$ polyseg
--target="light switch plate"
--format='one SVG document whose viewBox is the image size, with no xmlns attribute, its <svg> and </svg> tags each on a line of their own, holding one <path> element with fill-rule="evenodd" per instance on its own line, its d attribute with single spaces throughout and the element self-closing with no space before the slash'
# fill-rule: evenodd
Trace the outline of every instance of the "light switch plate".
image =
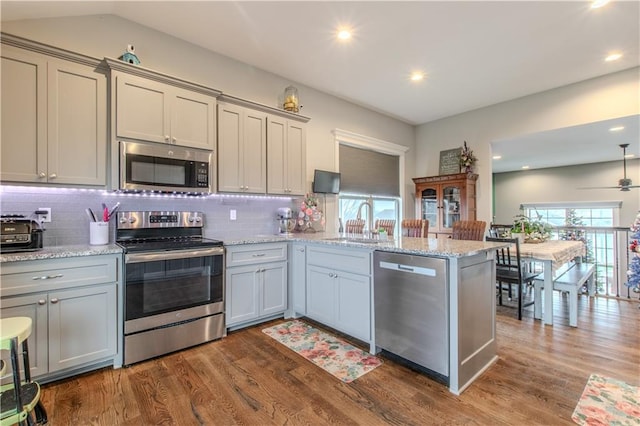
<svg viewBox="0 0 640 426">
<path fill-rule="evenodd" d="M 230 219 L 231 221 L 235 221 L 237 218 L 236 211 L 235 209 L 231 209 L 230 212 Z"/>
</svg>

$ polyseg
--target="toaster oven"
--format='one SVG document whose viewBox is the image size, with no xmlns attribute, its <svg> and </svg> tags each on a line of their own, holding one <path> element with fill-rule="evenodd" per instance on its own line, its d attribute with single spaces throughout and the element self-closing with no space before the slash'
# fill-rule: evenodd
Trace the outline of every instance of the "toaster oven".
<svg viewBox="0 0 640 426">
<path fill-rule="evenodd" d="M 22 216 L 4 216 L 0 218 L 0 253 L 9 253 L 27 251 L 36 251 L 42 249 L 43 245 L 43 229 L 37 220 L 26 218 Z"/>
</svg>

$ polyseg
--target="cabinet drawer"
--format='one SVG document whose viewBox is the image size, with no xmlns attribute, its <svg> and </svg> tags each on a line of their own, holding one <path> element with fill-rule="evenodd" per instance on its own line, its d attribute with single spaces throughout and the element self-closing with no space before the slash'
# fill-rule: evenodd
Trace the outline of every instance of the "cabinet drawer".
<svg viewBox="0 0 640 426">
<path fill-rule="evenodd" d="M 280 261 L 287 260 L 287 243 L 263 243 L 259 244 L 250 244 L 227 247 L 226 252 L 226 266 L 229 267 L 266 262 Z"/>
<path fill-rule="evenodd" d="M 307 246 L 307 264 L 320 266 L 335 270 L 341 270 L 357 274 L 371 275 L 371 255 L 369 251 L 362 251 L 355 249 L 338 249 L 329 247 L 317 246 Z"/>
<path fill-rule="evenodd" d="M 118 260 L 117 256 L 91 256 L 80 258 L 56 259 L 17 262 L 3 265 L 0 286 L 3 297 L 49 290 L 104 283 L 117 282 L 117 266 Z"/>
</svg>

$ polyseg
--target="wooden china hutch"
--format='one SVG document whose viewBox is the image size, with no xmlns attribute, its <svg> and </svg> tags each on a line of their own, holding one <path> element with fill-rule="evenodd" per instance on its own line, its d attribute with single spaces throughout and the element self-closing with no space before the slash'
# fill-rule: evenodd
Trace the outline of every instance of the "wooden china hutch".
<svg viewBox="0 0 640 426">
<path fill-rule="evenodd" d="M 459 220 L 476 220 L 476 182 L 479 175 L 468 173 L 413 178 L 415 189 L 416 217 L 429 220 L 429 236 L 441 237 L 451 234 L 453 223 Z"/>
</svg>

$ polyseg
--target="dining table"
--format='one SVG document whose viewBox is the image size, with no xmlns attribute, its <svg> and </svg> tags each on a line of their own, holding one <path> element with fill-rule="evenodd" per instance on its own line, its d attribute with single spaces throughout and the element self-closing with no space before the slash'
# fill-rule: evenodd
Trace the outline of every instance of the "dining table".
<svg viewBox="0 0 640 426">
<path fill-rule="evenodd" d="M 556 277 L 556 273 L 566 264 L 577 258 L 583 257 L 586 253 L 586 247 L 584 242 L 575 240 L 547 240 L 547 241 L 535 243 L 525 243 L 520 245 L 520 251 L 521 259 L 536 262 L 540 262 L 543 266 L 543 273 L 544 298 L 542 302 L 538 300 L 534 300 L 534 319 L 543 319 L 544 325 L 553 325 L 553 282 Z"/>
</svg>

